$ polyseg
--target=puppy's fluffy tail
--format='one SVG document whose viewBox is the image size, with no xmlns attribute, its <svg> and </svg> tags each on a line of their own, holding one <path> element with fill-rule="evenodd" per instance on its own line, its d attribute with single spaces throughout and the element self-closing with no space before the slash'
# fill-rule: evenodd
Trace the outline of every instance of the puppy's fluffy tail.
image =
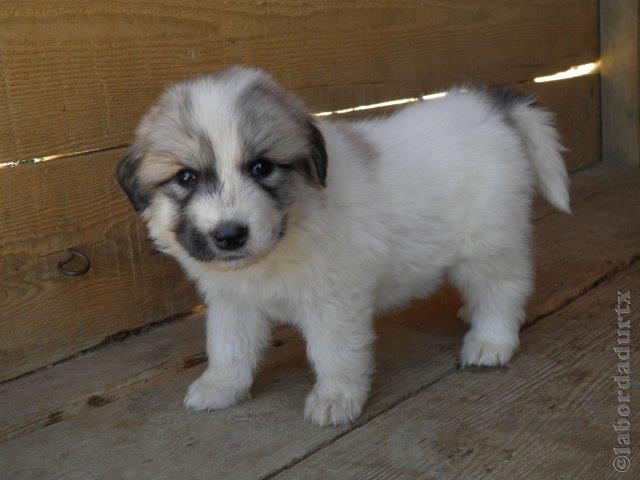
<svg viewBox="0 0 640 480">
<path fill-rule="evenodd" d="M 553 117 L 551 113 L 535 105 L 535 96 L 521 93 L 509 88 L 501 88 L 491 92 L 492 100 L 498 107 L 502 109 L 514 125 L 523 141 L 526 152 L 532 163 L 536 174 L 540 191 L 548 202 L 563 212 L 570 213 L 570 205 L 568 187 L 568 177 L 564 162 L 560 153 L 565 150 L 559 140 L 558 132 L 554 126 Z"/>
</svg>

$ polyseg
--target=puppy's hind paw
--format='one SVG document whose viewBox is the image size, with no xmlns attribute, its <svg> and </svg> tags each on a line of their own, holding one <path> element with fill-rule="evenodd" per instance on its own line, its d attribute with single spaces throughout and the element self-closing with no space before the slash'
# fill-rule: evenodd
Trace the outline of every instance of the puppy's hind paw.
<svg viewBox="0 0 640 480">
<path fill-rule="evenodd" d="M 191 410 L 214 410 L 226 408 L 240 401 L 249 397 L 248 389 L 239 388 L 235 385 L 220 381 L 213 376 L 205 372 L 202 376 L 192 383 L 189 388 L 184 401 L 185 406 Z"/>
<path fill-rule="evenodd" d="M 496 341 L 479 339 L 467 336 L 464 340 L 462 349 L 460 354 L 462 367 L 473 365 L 482 366 L 501 366 L 507 364 L 513 355 L 518 346 L 517 337 L 515 341 Z"/>
<path fill-rule="evenodd" d="M 305 407 L 305 418 L 310 421 L 318 425 L 323 426 L 331 425 L 336 426 L 350 423 L 357 419 L 360 415 L 365 401 L 343 395 L 339 393 L 320 393 L 316 387 L 314 390 L 307 396 Z"/>
</svg>

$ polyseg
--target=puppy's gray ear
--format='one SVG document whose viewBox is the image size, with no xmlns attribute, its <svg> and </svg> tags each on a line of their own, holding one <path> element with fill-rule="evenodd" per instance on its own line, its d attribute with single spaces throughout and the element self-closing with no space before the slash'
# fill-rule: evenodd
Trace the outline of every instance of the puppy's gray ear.
<svg viewBox="0 0 640 480">
<path fill-rule="evenodd" d="M 307 167 L 310 175 L 317 183 L 323 187 L 326 187 L 327 165 L 328 161 L 324 137 L 316 125 L 313 120 L 309 120 L 310 135 L 311 153 L 307 161 Z"/>
<path fill-rule="evenodd" d="M 149 196 L 141 190 L 138 175 L 139 166 L 143 156 L 133 148 L 119 161 L 117 168 L 117 179 L 120 186 L 127 195 L 133 206 L 135 211 L 139 212 L 143 210 L 148 206 L 149 200 Z"/>
</svg>

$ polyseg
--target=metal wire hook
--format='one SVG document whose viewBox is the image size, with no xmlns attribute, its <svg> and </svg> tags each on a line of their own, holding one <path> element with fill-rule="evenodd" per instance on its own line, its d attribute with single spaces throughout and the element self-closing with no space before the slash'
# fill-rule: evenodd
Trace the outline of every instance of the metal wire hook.
<svg viewBox="0 0 640 480">
<path fill-rule="evenodd" d="M 75 247 L 71 247 L 66 251 L 70 254 L 66 259 L 62 260 L 57 264 L 58 268 L 64 275 L 71 276 L 79 276 L 84 274 L 90 270 L 91 266 L 91 262 L 88 256 L 83 252 L 79 249 Z M 80 270 L 70 270 L 64 267 L 71 262 L 76 256 L 81 258 L 85 264 Z"/>
</svg>

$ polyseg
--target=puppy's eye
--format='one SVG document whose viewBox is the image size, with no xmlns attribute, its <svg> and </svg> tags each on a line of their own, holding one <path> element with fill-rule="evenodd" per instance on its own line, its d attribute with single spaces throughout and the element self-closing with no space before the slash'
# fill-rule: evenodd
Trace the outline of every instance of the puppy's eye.
<svg viewBox="0 0 640 480">
<path fill-rule="evenodd" d="M 192 170 L 188 169 L 182 169 L 175 175 L 176 182 L 180 185 L 184 187 L 188 187 L 193 185 L 197 183 L 198 177 L 196 172 Z"/>
<path fill-rule="evenodd" d="M 263 157 L 261 157 L 256 160 L 250 165 L 250 173 L 252 177 L 259 178 L 263 178 L 269 175 L 273 172 L 274 168 L 274 164 L 270 161 Z"/>
</svg>

